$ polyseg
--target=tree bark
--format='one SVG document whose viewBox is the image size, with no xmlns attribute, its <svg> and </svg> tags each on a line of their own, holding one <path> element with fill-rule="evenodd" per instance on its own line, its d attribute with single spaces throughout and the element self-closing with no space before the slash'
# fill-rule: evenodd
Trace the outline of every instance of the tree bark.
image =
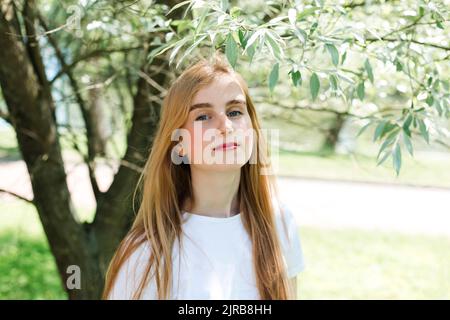
<svg viewBox="0 0 450 320">
<path fill-rule="evenodd" d="M 9 116 L 16 133 L 20 151 L 25 162 L 30 176 L 34 197 L 33 202 L 36 207 L 50 246 L 51 251 L 55 258 L 57 267 L 64 286 L 68 277 L 67 268 L 71 265 L 78 265 L 82 271 L 81 284 L 82 290 L 72 290 L 68 292 L 70 298 L 84 298 L 98 296 L 100 291 L 101 284 L 98 278 L 89 276 L 98 273 L 98 266 L 92 258 L 95 246 L 91 246 L 90 236 L 74 218 L 70 195 L 66 182 L 66 176 L 59 143 L 55 120 L 53 116 L 54 104 L 50 92 L 42 83 L 46 81 L 44 72 L 37 76 L 36 71 L 41 67 L 35 62 L 42 61 L 41 57 L 37 55 L 39 47 L 34 43 L 32 59 L 22 42 L 17 39 L 15 35 L 13 7 L 9 4 L 2 7 L 0 19 L 0 84 L 9 112 Z"/>
<path fill-rule="evenodd" d="M 133 106 L 132 126 L 127 139 L 127 149 L 123 159 L 124 163 L 120 167 L 114 178 L 113 182 L 106 194 L 98 202 L 97 207 L 97 211 L 94 222 L 93 222 L 97 237 L 102 249 L 100 253 L 100 268 L 105 271 L 112 256 L 120 241 L 129 229 L 133 220 L 134 215 L 133 208 L 133 194 L 140 174 L 137 170 L 130 167 L 127 163 L 131 163 L 142 169 L 149 154 L 159 119 L 161 105 L 151 100 L 152 96 L 158 94 L 155 88 L 149 85 L 143 77 L 140 77 L 137 84 L 137 91 L 134 97 Z M 166 77 L 162 72 L 153 77 L 156 82 L 161 84 L 165 83 Z M 166 64 L 166 60 L 154 59 L 153 63 Z"/>
<path fill-rule="evenodd" d="M 322 150 L 326 152 L 334 152 L 339 138 L 339 135 L 345 121 L 346 117 L 338 114 L 334 120 L 332 126 L 327 130 L 324 142 L 322 146 Z"/>
<path fill-rule="evenodd" d="M 35 24 L 39 16 L 34 0 L 27 1 L 22 13 L 27 36 L 22 38 L 18 33 L 20 26 L 13 2 L 0 0 L 0 84 L 8 110 L 8 119 L 15 130 L 20 151 L 28 169 L 34 195 L 33 201 L 40 218 L 64 288 L 67 292 L 70 299 L 97 299 L 101 297 L 105 275 L 109 262 L 119 243 L 129 229 L 134 217 L 132 196 L 140 174 L 135 168 L 142 168 L 149 154 L 159 119 L 161 104 L 155 101 L 154 96 L 161 93 L 147 82 L 147 75 L 163 87 L 166 79 L 167 60 L 163 57 L 152 60 L 154 66 L 163 71 L 154 75 L 148 75 L 148 66 L 144 60 L 141 70 L 146 76 L 140 76 L 136 85 L 137 89 L 133 101 L 132 125 L 127 137 L 127 149 L 120 166 L 109 189 L 104 193 L 98 194 L 96 214 L 93 223 L 80 223 L 75 219 L 74 210 L 66 180 L 66 176 L 55 116 L 55 106 L 51 91 L 51 84 L 47 79 L 38 41 L 36 41 Z M 81 289 L 68 289 L 66 282 L 72 274 L 68 272 L 68 267 L 76 264 L 80 269 Z M 72 85 L 77 94 L 77 86 L 72 76 Z M 90 129 L 90 123 L 86 123 Z"/>
</svg>

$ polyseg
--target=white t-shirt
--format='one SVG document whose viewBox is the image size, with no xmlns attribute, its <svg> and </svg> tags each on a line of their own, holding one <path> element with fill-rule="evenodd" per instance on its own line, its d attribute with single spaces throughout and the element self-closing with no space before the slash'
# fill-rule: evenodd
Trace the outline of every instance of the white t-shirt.
<svg viewBox="0 0 450 320">
<path fill-rule="evenodd" d="M 173 271 L 172 292 L 170 299 L 260 299 L 256 284 L 256 280 L 253 269 L 251 241 L 244 228 L 240 214 L 227 218 L 212 217 L 183 212 L 183 224 L 182 255 L 176 240 L 172 256 Z M 108 299 L 131 299 L 134 292 L 139 284 L 146 264 L 150 256 L 150 245 L 146 242 L 137 248 L 125 262 L 120 269 Z M 280 211 L 275 210 L 277 231 L 281 241 L 283 257 L 289 278 L 296 276 L 305 266 L 297 224 L 289 207 L 283 206 L 286 218 L 287 235 L 283 226 Z M 151 279 L 143 292 L 142 299 L 157 299 L 155 279 Z"/>
</svg>

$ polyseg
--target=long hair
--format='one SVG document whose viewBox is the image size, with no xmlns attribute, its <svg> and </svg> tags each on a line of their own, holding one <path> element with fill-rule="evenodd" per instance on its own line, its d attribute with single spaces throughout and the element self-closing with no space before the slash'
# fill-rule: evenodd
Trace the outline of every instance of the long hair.
<svg viewBox="0 0 450 320">
<path fill-rule="evenodd" d="M 157 287 L 157 299 L 169 299 L 171 293 L 172 269 L 172 251 L 175 241 L 179 242 L 182 234 L 182 205 L 186 199 L 191 199 L 193 195 L 189 164 L 176 165 L 171 160 L 171 152 L 177 142 L 170 140 L 174 130 L 182 127 L 188 117 L 189 107 L 196 93 L 223 73 L 235 77 L 245 94 L 248 111 L 258 143 L 252 152 L 258 153 L 258 161 L 245 163 L 241 168 L 241 175 L 238 193 L 242 222 L 252 242 L 253 267 L 255 273 L 258 292 L 261 300 L 272 300 L 291 299 L 293 294 L 290 289 L 276 228 L 275 215 L 275 204 L 274 199 L 278 199 L 278 193 L 274 176 L 261 173 L 270 166 L 268 150 L 260 131 L 260 124 L 246 83 L 240 75 L 234 71 L 220 54 L 216 54 L 211 60 L 202 59 L 184 71 L 173 83 L 164 98 L 160 121 L 150 154 L 138 183 L 141 194 L 140 205 L 134 222 L 126 237 L 121 242 L 108 268 L 103 295 L 104 300 L 109 296 L 120 268 L 137 247 L 147 241 L 150 246 L 150 257 L 143 276 L 132 298 L 139 299 L 150 280 L 154 279 Z"/>
</svg>

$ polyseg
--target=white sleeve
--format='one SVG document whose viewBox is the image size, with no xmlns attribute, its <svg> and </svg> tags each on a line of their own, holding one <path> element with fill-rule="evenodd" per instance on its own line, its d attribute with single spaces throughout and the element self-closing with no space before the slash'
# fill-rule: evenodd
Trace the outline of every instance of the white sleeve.
<svg viewBox="0 0 450 320">
<path fill-rule="evenodd" d="M 285 229 L 282 221 L 279 222 L 279 227 L 282 233 L 281 242 L 283 250 L 286 265 L 287 269 L 288 278 L 295 277 L 297 274 L 305 269 L 305 263 L 301 243 L 299 229 L 294 216 L 292 212 L 289 207 L 282 203 L 281 208 L 283 209 L 281 216 L 285 218 L 286 225 L 286 229 Z M 286 238 L 285 230 L 287 230 L 288 237 Z"/>
<path fill-rule="evenodd" d="M 108 297 L 109 300 L 131 300 L 140 283 L 149 257 L 148 245 L 145 243 L 137 247 L 134 251 L 121 266 L 111 289 L 111 291 Z"/>
</svg>

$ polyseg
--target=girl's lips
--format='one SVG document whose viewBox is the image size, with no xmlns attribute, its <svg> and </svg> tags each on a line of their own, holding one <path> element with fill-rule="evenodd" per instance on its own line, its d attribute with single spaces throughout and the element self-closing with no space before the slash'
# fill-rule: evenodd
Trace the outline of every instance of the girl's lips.
<svg viewBox="0 0 450 320">
<path fill-rule="evenodd" d="M 218 146 L 213 149 L 214 151 L 219 150 L 231 150 L 236 149 L 239 145 L 236 143 L 225 143 L 223 144 Z"/>
</svg>

